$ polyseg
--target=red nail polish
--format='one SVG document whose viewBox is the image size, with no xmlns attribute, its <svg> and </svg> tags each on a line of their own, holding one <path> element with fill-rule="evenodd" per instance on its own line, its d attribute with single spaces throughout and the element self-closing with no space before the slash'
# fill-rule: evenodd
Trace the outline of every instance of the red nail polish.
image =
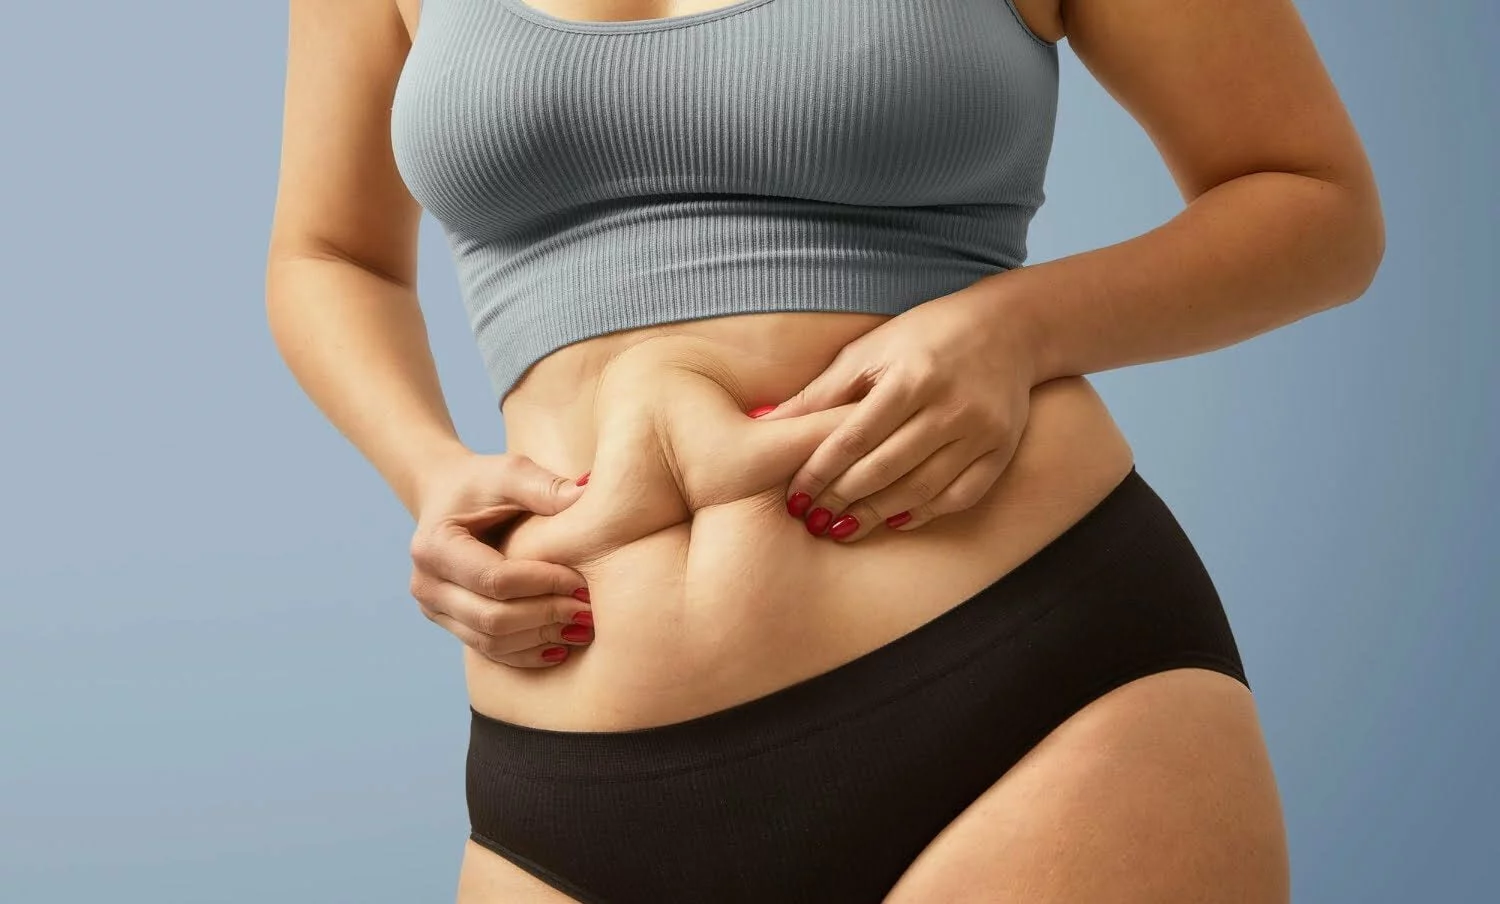
<svg viewBox="0 0 1500 904">
<path fill-rule="evenodd" d="M 775 410 L 776 405 L 764 405 L 751 410 L 747 413 L 750 418 L 759 418 Z"/>
<path fill-rule="evenodd" d="M 586 472 L 576 479 L 575 484 L 580 487 L 585 486 L 588 484 L 591 472 Z"/>
<path fill-rule="evenodd" d="M 787 503 L 788 513 L 794 517 L 802 517 L 806 512 L 812 501 L 811 497 L 808 493 L 797 492 L 790 496 Z"/>
<path fill-rule="evenodd" d="M 593 616 L 591 612 L 586 610 L 575 612 L 571 618 L 572 623 L 578 625 L 590 628 L 594 626 Z"/>
<path fill-rule="evenodd" d="M 828 530 L 829 536 L 835 539 L 843 539 L 857 532 L 860 526 L 857 518 L 852 515 L 844 515 L 832 523 Z"/>
<path fill-rule="evenodd" d="M 893 515 L 884 520 L 886 525 L 891 528 L 897 528 L 911 520 L 911 514 L 908 510 Z"/>
<path fill-rule="evenodd" d="M 580 601 L 586 603 L 591 603 L 589 592 L 587 588 L 578 588 L 571 593 L 571 596 Z"/>
<path fill-rule="evenodd" d="M 569 625 L 562 628 L 559 635 L 565 640 L 571 642 L 584 642 L 590 640 L 593 635 L 592 628 L 580 625 Z"/>
<path fill-rule="evenodd" d="M 549 647 L 540 654 L 543 660 L 549 662 L 559 662 L 568 656 L 568 648 L 564 647 Z"/>
<path fill-rule="evenodd" d="M 807 530 L 815 536 L 821 536 L 828 527 L 833 514 L 826 509 L 820 507 L 814 509 L 808 514 L 805 524 Z"/>
</svg>

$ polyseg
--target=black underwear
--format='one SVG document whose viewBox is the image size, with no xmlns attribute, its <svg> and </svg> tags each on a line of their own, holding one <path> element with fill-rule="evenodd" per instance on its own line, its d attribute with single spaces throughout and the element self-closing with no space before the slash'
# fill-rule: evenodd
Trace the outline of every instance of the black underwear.
<svg viewBox="0 0 1500 904">
<path fill-rule="evenodd" d="M 467 799 L 473 840 L 581 902 L 592 904 L 797 904 L 878 904 L 932 839 L 1046 735 L 1098 696 L 1141 676 L 1185 666 L 1215 670 L 1249 685 L 1217 591 L 1187 536 L 1156 492 L 1133 469 L 1117 488 L 1058 538 L 983 591 L 907 634 L 831 671 L 726 710 L 664 726 L 624 732 L 559 732 L 513 725 L 473 712 L 467 771 Z"/>
</svg>

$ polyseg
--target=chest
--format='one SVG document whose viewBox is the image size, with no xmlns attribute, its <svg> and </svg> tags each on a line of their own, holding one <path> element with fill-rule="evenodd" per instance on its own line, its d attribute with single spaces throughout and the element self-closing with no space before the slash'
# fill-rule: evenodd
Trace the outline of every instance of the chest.
<svg viewBox="0 0 1500 904">
<path fill-rule="evenodd" d="M 712 194 L 772 195 L 843 204 L 893 206 L 1029 202 L 1050 145 L 1056 108 L 1057 52 L 1034 41 L 1000 0 L 747 0 L 699 5 L 705 16 L 685 23 L 563 21 L 523 0 L 423 0 L 422 21 L 398 84 L 392 112 L 392 140 L 399 168 L 412 193 L 435 217 L 471 235 L 520 238 L 558 212 L 649 196 Z M 620 7 L 649 12 L 669 11 L 664 5 L 635 0 Z"/>
</svg>

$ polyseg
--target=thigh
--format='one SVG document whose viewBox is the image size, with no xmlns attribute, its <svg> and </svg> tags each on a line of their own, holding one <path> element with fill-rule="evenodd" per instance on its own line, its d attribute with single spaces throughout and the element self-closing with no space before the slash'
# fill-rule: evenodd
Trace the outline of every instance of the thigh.
<svg viewBox="0 0 1500 904">
<path fill-rule="evenodd" d="M 1285 904 L 1290 896 L 1285 829 L 1273 774 L 1250 690 L 1231 677 L 1205 669 L 1181 668 L 1139 678 L 1100 697 L 1053 731 L 935 838 L 888 895 L 885 904 L 925 904 L 1095 902 L 1099 904 L 1143 904 L 1168 901 L 1202 904 Z"/>
<path fill-rule="evenodd" d="M 463 859 L 459 877 L 456 904 L 577 904 L 576 899 L 548 885 L 524 870 L 471 840 L 465 842 Z"/>
</svg>

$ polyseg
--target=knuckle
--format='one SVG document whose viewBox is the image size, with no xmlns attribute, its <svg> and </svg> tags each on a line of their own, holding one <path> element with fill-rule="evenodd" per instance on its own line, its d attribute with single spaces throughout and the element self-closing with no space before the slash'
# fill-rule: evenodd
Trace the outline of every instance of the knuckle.
<svg viewBox="0 0 1500 904">
<path fill-rule="evenodd" d="M 439 545 L 433 535 L 425 531 L 420 531 L 413 536 L 409 549 L 411 559 L 418 568 L 424 570 L 430 570 L 437 559 Z"/>
<path fill-rule="evenodd" d="M 509 589 L 512 582 L 509 575 L 509 570 L 504 564 L 484 566 L 475 571 L 472 577 L 472 590 L 494 600 L 503 600 L 509 598 Z"/>
<path fill-rule="evenodd" d="M 942 495 L 935 501 L 934 510 L 939 513 L 945 515 L 952 514 L 966 510 L 973 505 L 974 500 L 969 498 L 967 492 L 950 492 Z"/>
<path fill-rule="evenodd" d="M 911 496 L 921 501 L 920 505 L 924 507 L 930 505 L 930 501 L 937 495 L 937 489 L 928 478 L 913 474 L 909 479 L 907 488 Z"/>
<path fill-rule="evenodd" d="M 507 613 L 496 607 L 489 607 L 480 611 L 473 617 L 471 626 L 482 633 L 493 638 L 499 638 L 509 633 L 509 618 Z"/>
<path fill-rule="evenodd" d="M 865 474 L 871 482 L 885 487 L 900 477 L 896 464 L 890 459 L 886 457 L 873 457 L 864 464 Z"/>
<path fill-rule="evenodd" d="M 926 384 L 932 382 L 940 376 L 943 371 L 942 365 L 931 352 L 917 352 L 910 355 L 904 363 L 905 376 L 910 380 L 919 384 Z"/>
<path fill-rule="evenodd" d="M 942 429 L 950 431 L 963 426 L 973 424 L 976 413 L 963 399 L 945 401 L 935 408 L 934 413 Z"/>
<path fill-rule="evenodd" d="M 991 409 L 978 414 L 979 423 L 986 436 L 1006 436 L 1012 431 L 1014 421 L 1010 415 L 1003 411 Z"/>
<path fill-rule="evenodd" d="M 409 581 L 408 587 L 410 595 L 414 598 L 424 602 L 429 592 L 429 581 L 420 571 L 414 570 Z"/>
<path fill-rule="evenodd" d="M 943 516 L 962 510 L 965 506 L 958 504 L 956 495 L 951 492 L 943 492 L 934 497 L 927 507 L 931 518 Z"/>
<path fill-rule="evenodd" d="M 858 424 L 849 424 L 842 428 L 834 438 L 834 448 L 842 454 L 855 456 L 862 455 L 869 447 L 870 437 L 868 428 Z"/>
</svg>

